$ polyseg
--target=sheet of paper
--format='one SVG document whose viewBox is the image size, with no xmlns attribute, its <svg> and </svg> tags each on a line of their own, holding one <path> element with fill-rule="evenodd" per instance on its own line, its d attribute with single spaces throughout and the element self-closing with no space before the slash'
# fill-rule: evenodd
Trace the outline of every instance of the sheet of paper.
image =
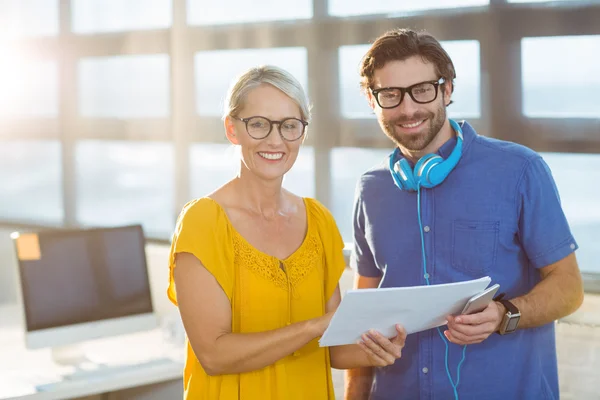
<svg viewBox="0 0 600 400">
<path fill-rule="evenodd" d="M 356 343 L 362 334 L 373 328 L 389 338 L 396 335 L 395 324 L 403 325 L 408 334 L 415 333 L 446 324 L 446 316 L 460 313 L 468 300 L 485 289 L 491 281 L 491 277 L 484 277 L 479 279 L 454 283 L 424 286 L 351 290 L 346 292 L 327 329 L 319 341 L 321 347 Z"/>
</svg>

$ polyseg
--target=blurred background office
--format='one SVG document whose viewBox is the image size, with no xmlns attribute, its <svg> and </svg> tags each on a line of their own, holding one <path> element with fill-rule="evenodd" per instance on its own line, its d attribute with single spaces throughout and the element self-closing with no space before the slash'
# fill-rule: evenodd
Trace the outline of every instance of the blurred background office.
<svg viewBox="0 0 600 400">
<path fill-rule="evenodd" d="M 225 94 L 232 77 L 251 66 L 270 63 L 285 68 L 300 80 L 314 104 L 314 119 L 296 165 L 285 179 L 284 186 L 300 195 L 317 198 L 332 210 L 349 248 L 352 239 L 351 216 L 355 182 L 363 171 L 385 158 L 392 148 L 358 89 L 358 63 L 372 40 L 386 30 L 399 27 L 424 28 L 440 39 L 454 61 L 458 77 L 449 117 L 467 120 L 483 135 L 522 143 L 542 153 L 554 174 L 569 221 L 581 249 L 577 253 L 586 284 L 586 302 L 577 315 L 558 326 L 563 398 L 597 398 L 593 371 L 600 367 L 600 263 L 600 0 L 554 0 L 286 0 L 0 0 L 0 304 L 17 301 L 9 232 L 16 229 L 111 226 L 141 223 L 151 248 L 149 263 L 157 312 L 163 316 L 173 312 L 165 297 L 167 262 L 163 257 L 180 208 L 190 199 L 208 194 L 236 174 L 235 150 L 226 142 L 220 118 Z"/>
</svg>

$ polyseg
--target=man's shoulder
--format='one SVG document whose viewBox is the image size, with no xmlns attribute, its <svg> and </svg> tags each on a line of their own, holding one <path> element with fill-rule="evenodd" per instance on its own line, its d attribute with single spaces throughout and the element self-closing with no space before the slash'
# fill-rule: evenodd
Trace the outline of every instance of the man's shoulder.
<svg viewBox="0 0 600 400">
<path fill-rule="evenodd" d="M 475 153 L 483 153 L 484 156 L 489 158 L 493 161 L 500 161 L 504 164 L 511 163 L 516 166 L 522 166 L 529 163 L 531 161 L 542 157 L 540 154 L 528 147 L 518 143 L 479 135 L 477 135 L 471 145 L 471 150 Z"/>
<path fill-rule="evenodd" d="M 390 177 L 390 172 L 387 158 L 386 158 L 368 169 L 360 175 L 358 182 L 358 189 L 361 190 L 366 187 L 370 187 L 384 184 L 388 186 Z"/>
</svg>

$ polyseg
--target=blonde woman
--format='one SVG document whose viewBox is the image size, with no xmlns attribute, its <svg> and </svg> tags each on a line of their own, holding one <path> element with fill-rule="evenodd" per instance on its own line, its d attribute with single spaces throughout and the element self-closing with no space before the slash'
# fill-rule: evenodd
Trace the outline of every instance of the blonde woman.
<svg viewBox="0 0 600 400">
<path fill-rule="evenodd" d="M 169 297 L 179 308 L 188 338 L 184 385 L 186 399 L 215 399 L 305 400 L 334 399 L 330 369 L 391 364 L 400 357 L 406 333 L 398 326 L 398 336 L 389 340 L 378 334 L 365 334 L 361 344 L 337 347 L 330 349 L 319 347 L 318 341 L 340 301 L 338 281 L 345 266 L 341 236 L 330 212 L 315 199 L 297 197 L 282 187 L 282 179 L 295 162 L 310 120 L 310 109 L 301 85 L 286 71 L 269 65 L 248 70 L 234 82 L 227 96 L 224 123 L 227 139 L 241 150 L 241 166 L 239 175 L 208 196 L 188 202 L 179 216 L 171 247 Z"/>
</svg>

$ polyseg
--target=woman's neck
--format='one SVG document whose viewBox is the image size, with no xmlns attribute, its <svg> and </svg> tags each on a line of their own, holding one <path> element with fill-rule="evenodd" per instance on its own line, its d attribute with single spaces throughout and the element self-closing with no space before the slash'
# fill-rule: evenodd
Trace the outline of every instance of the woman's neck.
<svg viewBox="0 0 600 400">
<path fill-rule="evenodd" d="M 247 171 L 241 172 L 235 180 L 235 185 L 238 198 L 236 202 L 244 209 L 254 214 L 260 215 L 268 219 L 272 219 L 279 215 L 288 215 L 292 206 L 286 196 L 285 191 L 282 187 L 282 178 L 270 181 L 261 180 Z"/>
</svg>

